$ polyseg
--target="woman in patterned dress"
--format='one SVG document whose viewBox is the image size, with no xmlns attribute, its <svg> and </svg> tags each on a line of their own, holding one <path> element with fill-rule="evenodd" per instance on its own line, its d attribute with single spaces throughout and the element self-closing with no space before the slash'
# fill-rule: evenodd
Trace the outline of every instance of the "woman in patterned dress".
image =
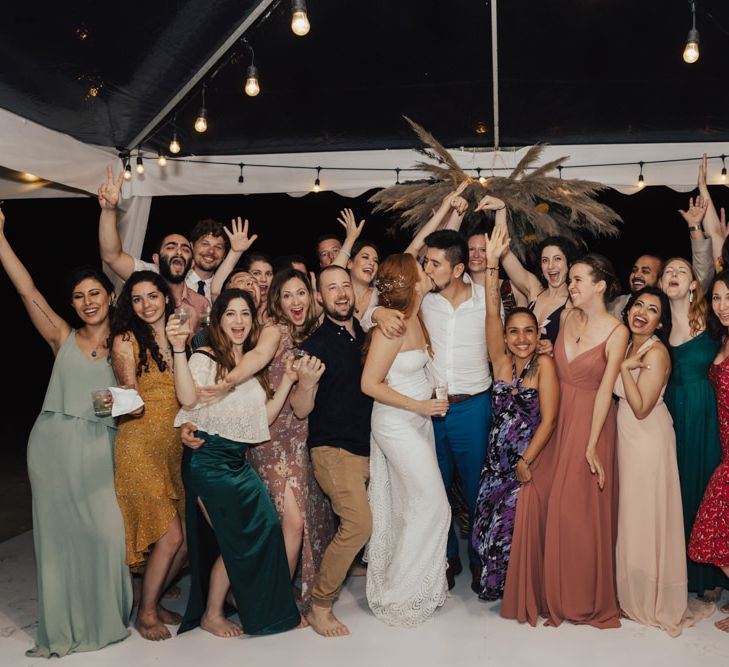
<svg viewBox="0 0 729 667">
<path fill-rule="evenodd" d="M 708 329 L 714 336 L 722 338 L 722 345 L 709 371 L 709 378 L 717 396 L 721 450 L 721 460 L 709 482 L 698 510 L 688 546 L 690 558 L 695 562 L 712 564 L 719 568 L 725 575 L 729 576 L 729 340 L 727 333 L 729 328 L 729 271 L 725 270 L 716 277 L 711 289 L 711 310 L 708 320 Z M 729 633 L 729 617 L 715 623 L 717 628 Z M 725 605 L 721 610 L 729 614 L 729 605 Z"/>
<path fill-rule="evenodd" d="M 539 338 L 539 328 L 535 315 L 526 308 L 513 308 L 502 327 L 500 314 L 501 304 L 498 275 L 499 257 L 509 247 L 505 226 L 496 225 L 490 240 L 486 234 L 486 325 L 487 345 L 494 372 L 492 404 L 493 415 L 486 460 L 483 468 L 472 537 L 473 545 L 483 565 L 478 593 L 482 599 L 492 600 L 502 597 L 509 558 L 518 495 L 523 484 L 528 484 L 531 478 L 530 465 L 547 443 L 555 426 L 559 400 L 559 387 L 554 363 L 551 357 L 544 355 L 537 358 L 536 351 Z"/>
<path fill-rule="evenodd" d="M 179 405 L 176 398 L 172 373 L 172 359 L 165 332 L 165 324 L 174 307 L 168 286 L 158 274 L 150 271 L 132 273 L 123 289 L 111 325 L 111 357 L 114 373 L 119 384 L 135 388 L 144 400 L 144 407 L 120 419 L 115 448 L 115 487 L 125 526 L 128 564 L 133 571 L 144 570 L 141 597 L 135 625 L 144 638 L 152 640 L 168 639 L 171 635 L 164 624 L 178 624 L 182 617 L 160 605 L 160 596 L 176 577 L 186 556 L 186 549 L 182 523 L 184 516 L 184 491 L 181 478 L 181 441 L 173 424 Z"/>
<path fill-rule="evenodd" d="M 308 612 L 311 602 L 311 588 L 323 554 L 335 531 L 336 523 L 328 501 L 315 481 L 306 442 L 308 433 L 307 421 L 296 418 L 288 398 L 278 417 L 269 428 L 271 440 L 249 450 L 250 463 L 266 485 L 281 520 L 290 572 L 293 580 L 300 560 L 301 580 L 301 614 Z M 313 293 L 308 278 L 298 270 L 291 268 L 276 273 L 268 293 L 268 312 L 273 326 L 279 335 L 278 349 L 268 368 L 270 386 L 278 386 L 286 370 L 286 361 L 296 347 L 318 326 Z"/>
</svg>

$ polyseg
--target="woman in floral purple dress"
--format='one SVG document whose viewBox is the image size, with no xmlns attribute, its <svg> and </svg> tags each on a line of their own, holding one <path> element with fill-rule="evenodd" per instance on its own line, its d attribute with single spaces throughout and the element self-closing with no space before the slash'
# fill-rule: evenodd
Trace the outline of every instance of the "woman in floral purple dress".
<svg viewBox="0 0 729 667">
<path fill-rule="evenodd" d="M 536 352 L 540 329 L 534 314 L 526 308 L 515 308 L 509 314 L 502 329 L 500 313 L 501 305 L 498 283 L 498 260 L 508 244 L 505 227 L 497 224 L 490 239 L 486 235 L 487 255 L 486 284 L 486 324 L 487 346 L 494 373 L 492 396 L 492 419 L 486 460 L 483 467 L 471 542 L 482 561 L 480 587 L 474 589 L 482 599 L 493 600 L 502 597 L 506 576 L 519 491 L 531 478 L 530 465 L 547 443 L 555 426 L 559 399 L 558 381 L 553 360 L 545 355 L 538 357 Z"/>
</svg>

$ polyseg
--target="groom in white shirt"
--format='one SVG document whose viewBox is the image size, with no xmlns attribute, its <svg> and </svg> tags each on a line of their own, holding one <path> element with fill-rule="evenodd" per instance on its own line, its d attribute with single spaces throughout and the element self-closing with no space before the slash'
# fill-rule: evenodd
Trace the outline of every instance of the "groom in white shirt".
<svg viewBox="0 0 729 667">
<path fill-rule="evenodd" d="M 447 416 L 433 419 L 438 460 L 444 484 L 450 495 L 455 469 L 462 480 L 464 496 L 472 519 L 476 508 L 482 466 L 485 458 L 491 419 L 491 377 L 488 362 L 485 332 L 485 296 L 483 287 L 472 282 L 465 272 L 468 259 L 468 247 L 464 235 L 451 230 L 432 232 L 425 240 L 426 250 L 423 268 L 434 284 L 431 292 L 422 300 L 421 313 L 430 337 L 434 356 L 433 363 L 437 385 L 446 385 L 450 404 Z M 453 577 L 462 570 L 455 531 L 451 527 L 448 543 L 448 587 L 453 588 Z M 473 588 L 479 584 L 482 565 L 469 540 L 468 549 Z"/>
</svg>

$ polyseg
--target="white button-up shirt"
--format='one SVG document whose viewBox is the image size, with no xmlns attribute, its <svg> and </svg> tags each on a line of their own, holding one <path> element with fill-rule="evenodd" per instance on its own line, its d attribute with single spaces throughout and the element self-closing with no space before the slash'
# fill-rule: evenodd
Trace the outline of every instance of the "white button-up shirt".
<svg viewBox="0 0 729 667">
<path fill-rule="evenodd" d="M 471 287 L 471 296 L 454 310 L 450 302 L 439 293 L 428 293 L 422 301 L 421 314 L 430 337 L 434 355 L 433 368 L 438 384 L 447 384 L 449 394 L 475 394 L 487 390 L 492 383 L 489 367 L 485 331 L 485 291 L 483 287 L 472 282 L 468 276 L 464 276 L 464 280 Z"/>
</svg>

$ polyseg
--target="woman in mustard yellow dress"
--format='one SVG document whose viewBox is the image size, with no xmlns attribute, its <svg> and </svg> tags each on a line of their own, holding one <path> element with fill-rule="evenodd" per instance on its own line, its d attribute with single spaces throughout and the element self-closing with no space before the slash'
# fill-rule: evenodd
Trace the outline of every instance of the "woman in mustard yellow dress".
<svg viewBox="0 0 729 667">
<path fill-rule="evenodd" d="M 168 639 L 171 635 L 165 624 L 179 624 L 181 616 L 160 606 L 160 596 L 177 575 L 186 555 L 185 541 L 182 526 L 184 518 L 184 490 L 181 478 L 182 447 L 178 432 L 172 425 L 179 406 L 176 398 L 172 373 L 172 360 L 165 332 L 166 321 L 174 308 L 168 285 L 155 272 L 141 271 L 132 274 L 121 293 L 111 327 L 113 369 L 119 384 L 136 388 L 145 403 L 143 407 L 120 420 L 115 448 L 115 487 L 125 526 L 127 563 L 134 572 L 144 570 L 141 597 L 135 625 L 142 636 L 151 640 Z"/>
</svg>

